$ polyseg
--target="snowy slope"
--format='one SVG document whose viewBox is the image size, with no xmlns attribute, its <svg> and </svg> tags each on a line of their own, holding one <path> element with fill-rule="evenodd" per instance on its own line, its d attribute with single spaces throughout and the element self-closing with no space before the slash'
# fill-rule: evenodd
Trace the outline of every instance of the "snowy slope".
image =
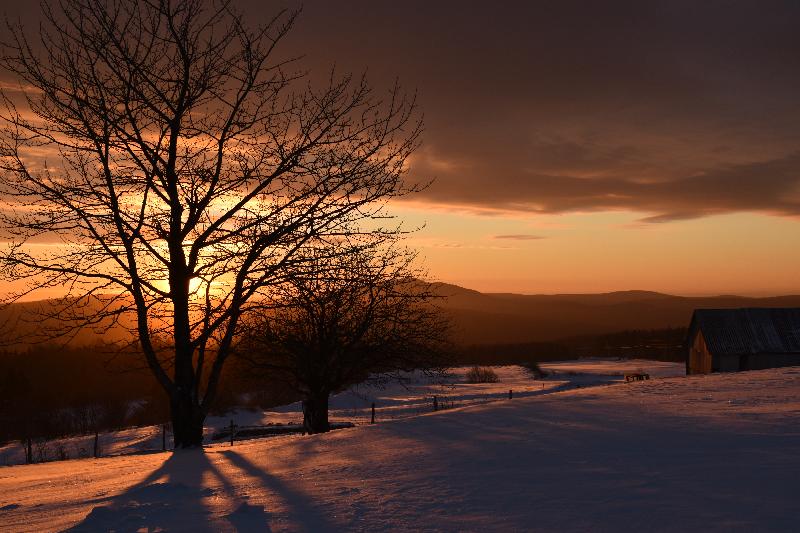
<svg viewBox="0 0 800 533">
<path fill-rule="evenodd" d="M 430 377 L 420 373 L 407 374 L 403 383 L 392 382 L 384 384 L 358 385 L 331 398 L 330 417 L 333 422 L 369 423 L 371 416 L 371 404 L 375 403 L 377 420 L 381 421 L 418 415 L 432 410 L 433 397 L 437 396 L 438 404 L 443 407 L 461 406 L 506 398 L 510 389 L 518 397 L 544 394 L 574 386 L 588 386 L 621 381 L 623 373 L 645 370 L 655 376 L 683 375 L 683 364 L 638 360 L 583 359 L 542 365 L 551 374 L 547 379 L 534 381 L 524 368 L 517 366 L 493 367 L 500 380 L 496 383 L 468 384 L 465 377 L 468 367 L 453 368 L 447 376 Z M 209 417 L 206 422 L 206 443 L 215 433 L 226 430 L 232 420 L 239 426 L 261 426 L 269 424 L 300 424 L 302 420 L 301 404 L 297 402 L 268 411 L 239 411 L 216 417 Z M 150 426 L 106 433 L 99 435 L 101 456 L 120 455 L 144 451 L 161 451 L 163 443 L 161 426 Z M 50 461 L 64 454 L 70 458 L 87 457 L 93 454 L 94 434 L 33 444 L 33 451 L 37 463 L 41 456 Z M 24 464 L 25 453 L 22 442 L 12 442 L 0 447 L 0 466 Z M 167 446 L 171 447 L 171 435 L 167 434 Z"/>
<path fill-rule="evenodd" d="M 580 389 L 480 404 L 313 436 L 291 436 L 249 441 L 232 447 L 216 445 L 197 452 L 145 454 L 95 460 L 80 460 L 0 468 L 0 525 L 8 531 L 44 531 L 75 527 L 75 531 L 322 531 L 341 530 L 374 531 L 495 531 L 540 530 L 579 531 L 794 530 L 800 517 L 800 367 L 734 374 L 656 379 L 646 382 Z"/>
</svg>

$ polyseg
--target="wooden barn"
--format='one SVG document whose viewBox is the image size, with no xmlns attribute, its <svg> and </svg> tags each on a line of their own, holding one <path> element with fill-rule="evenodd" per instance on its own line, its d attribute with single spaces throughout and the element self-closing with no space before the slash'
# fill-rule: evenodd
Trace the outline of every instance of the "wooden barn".
<svg viewBox="0 0 800 533">
<path fill-rule="evenodd" d="M 763 369 L 787 366 L 800 366 L 800 308 L 742 308 L 738 309 L 698 309 L 694 311 L 688 333 L 686 367 L 687 374 L 695 374 Z"/>
</svg>

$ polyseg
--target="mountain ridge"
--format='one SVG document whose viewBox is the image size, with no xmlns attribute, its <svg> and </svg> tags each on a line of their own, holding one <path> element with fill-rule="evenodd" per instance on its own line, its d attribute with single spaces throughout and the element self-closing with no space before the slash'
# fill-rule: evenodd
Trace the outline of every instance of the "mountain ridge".
<svg viewBox="0 0 800 533">
<path fill-rule="evenodd" d="M 529 294 L 509 293 L 484 293 L 454 284 L 436 282 L 431 285 L 435 294 L 442 296 L 441 307 L 451 318 L 454 326 L 454 341 L 461 345 L 502 344 L 537 342 L 551 342 L 583 335 L 600 335 L 629 330 L 645 330 L 687 327 L 694 308 L 776 307 L 800 307 L 800 295 L 784 295 L 764 297 L 754 297 L 731 295 L 707 296 L 681 296 L 645 290 L 629 290 L 600 293 Z M 124 338 L 126 334 L 120 326 L 116 328 L 95 327 L 93 331 L 84 331 L 68 344 L 79 345 Z M 9 305 L 0 311 L 0 321 L 32 309 L 45 309 L 59 300 L 40 300 Z M 28 321 L 26 327 L 38 327 L 38 322 Z M 103 299 L 98 297 L 93 304 L 102 305 Z M 6 336 L 21 333 L 16 331 L 6 331 Z M 92 302 L 87 302 L 87 312 L 91 311 Z"/>
<path fill-rule="evenodd" d="M 699 308 L 773 307 L 800 307 L 800 295 L 785 295 L 765 297 L 752 297 L 732 295 L 708 296 L 681 296 L 651 291 L 635 290 L 580 294 L 547 294 L 483 293 L 451 284 L 442 284 L 437 291 L 449 297 L 442 307 L 452 316 L 456 331 L 456 340 L 461 344 L 490 344 L 540 342 L 551 342 L 575 336 L 607 334 L 626 330 L 680 328 L 688 326 L 693 310 Z"/>
</svg>

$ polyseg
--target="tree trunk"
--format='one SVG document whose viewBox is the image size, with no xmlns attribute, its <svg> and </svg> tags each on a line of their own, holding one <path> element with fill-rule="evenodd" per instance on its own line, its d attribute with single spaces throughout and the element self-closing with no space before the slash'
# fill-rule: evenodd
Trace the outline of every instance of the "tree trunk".
<svg viewBox="0 0 800 533">
<path fill-rule="evenodd" d="M 328 404 L 329 396 L 327 392 L 312 392 L 307 395 L 302 403 L 304 418 L 303 424 L 305 431 L 311 434 L 326 432 L 330 430 L 330 425 L 328 419 Z"/>
<path fill-rule="evenodd" d="M 171 396 L 171 416 L 173 431 L 174 445 L 175 449 L 202 447 L 203 441 L 203 425 L 205 417 L 200 406 L 193 401 L 188 391 L 178 391 Z"/>
</svg>

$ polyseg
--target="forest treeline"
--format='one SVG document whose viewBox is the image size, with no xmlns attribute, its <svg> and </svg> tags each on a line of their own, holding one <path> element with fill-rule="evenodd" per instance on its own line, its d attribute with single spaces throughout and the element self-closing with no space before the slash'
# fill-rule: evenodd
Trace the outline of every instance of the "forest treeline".
<svg viewBox="0 0 800 533">
<path fill-rule="evenodd" d="M 551 342 L 541 342 L 482 344 L 469 345 L 459 349 L 454 358 L 462 364 L 495 365 L 564 360 L 585 357 L 604 357 L 637 358 L 664 361 L 683 361 L 685 357 L 684 352 L 684 344 L 687 328 L 664 328 L 662 329 L 644 329 L 628 330 L 606 334 L 574 336 Z"/>
<path fill-rule="evenodd" d="M 169 419 L 169 403 L 149 370 L 141 366 L 141 355 L 132 350 L 114 351 L 105 346 L 68 347 L 38 344 L 24 351 L 0 352 L 0 442 L 25 439 L 48 439 L 66 436 L 117 430 L 122 428 L 166 423 Z M 281 383 L 268 383 L 262 377 L 257 383 L 239 360 L 232 360 L 221 380 L 220 392 L 211 414 L 223 413 L 233 407 L 265 408 L 293 402 L 298 398 Z"/>
<path fill-rule="evenodd" d="M 141 356 L 133 351 L 112 351 L 104 346 L 70 347 L 38 345 L 21 352 L 0 352 L 0 442 L 32 438 L 50 438 L 115 430 L 127 427 L 162 424 L 169 420 L 169 405 L 151 373 L 141 366 Z M 683 361 L 684 327 L 653 330 L 633 330 L 601 335 L 575 337 L 556 342 L 483 345 L 455 348 L 452 364 L 518 364 L 569 359 L 588 356 L 644 358 L 669 361 Z M 286 384 L 253 372 L 244 361 L 234 358 L 226 369 L 212 414 L 223 413 L 234 407 L 265 409 L 300 399 Z"/>
</svg>

